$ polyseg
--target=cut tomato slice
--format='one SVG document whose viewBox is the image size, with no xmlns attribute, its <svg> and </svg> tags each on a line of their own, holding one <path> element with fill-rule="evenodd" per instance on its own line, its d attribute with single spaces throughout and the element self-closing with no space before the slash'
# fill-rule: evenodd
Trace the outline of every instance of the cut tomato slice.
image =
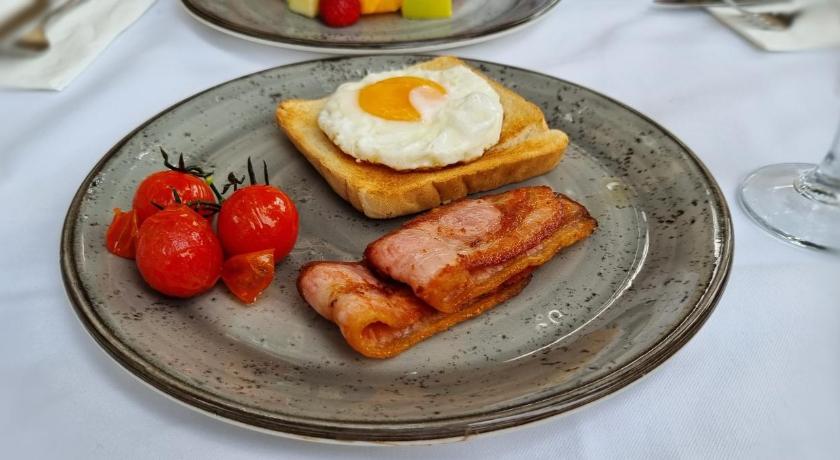
<svg viewBox="0 0 840 460">
<path fill-rule="evenodd" d="M 257 298 L 272 282 L 275 270 L 274 257 L 274 248 L 260 251 L 246 253 L 234 256 L 225 261 L 222 271 L 222 279 L 232 293 L 244 303 L 249 304 L 255 302 Z"/>
<path fill-rule="evenodd" d="M 134 260 L 138 235 L 138 228 L 136 214 L 133 209 L 125 212 L 118 208 L 113 208 L 114 216 L 106 234 L 106 246 L 108 251 L 118 256 Z"/>
</svg>

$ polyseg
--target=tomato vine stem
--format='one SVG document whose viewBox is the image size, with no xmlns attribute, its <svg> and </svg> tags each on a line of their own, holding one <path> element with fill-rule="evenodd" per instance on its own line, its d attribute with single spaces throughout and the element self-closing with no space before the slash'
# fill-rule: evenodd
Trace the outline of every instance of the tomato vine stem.
<svg viewBox="0 0 840 460">
<path fill-rule="evenodd" d="M 178 161 L 178 165 L 176 166 L 170 163 L 168 154 L 163 147 L 159 147 L 160 151 L 163 158 L 165 167 L 171 170 L 189 174 L 205 179 L 213 175 L 213 171 L 205 172 L 201 167 L 195 166 L 187 166 L 181 153 L 179 156 Z"/>
</svg>

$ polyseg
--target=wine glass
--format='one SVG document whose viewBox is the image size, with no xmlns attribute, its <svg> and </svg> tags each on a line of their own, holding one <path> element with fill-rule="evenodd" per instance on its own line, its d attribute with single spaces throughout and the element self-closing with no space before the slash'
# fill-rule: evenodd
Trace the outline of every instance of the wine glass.
<svg viewBox="0 0 840 460">
<path fill-rule="evenodd" d="M 748 215 L 763 229 L 780 238 L 795 245 L 824 250 L 840 254 L 840 128 L 827 154 L 820 164 L 789 163 L 766 166 L 751 173 L 742 183 L 739 192 L 739 201 Z"/>
</svg>

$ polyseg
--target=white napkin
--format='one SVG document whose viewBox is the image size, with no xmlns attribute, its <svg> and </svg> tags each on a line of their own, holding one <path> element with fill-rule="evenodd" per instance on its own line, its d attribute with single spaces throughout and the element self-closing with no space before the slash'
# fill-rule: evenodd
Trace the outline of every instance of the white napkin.
<svg viewBox="0 0 840 460">
<path fill-rule="evenodd" d="M 726 7 L 714 7 L 708 9 L 715 17 L 757 46 L 767 51 L 793 51 L 834 46 L 840 46 L 840 0 L 794 0 L 789 3 L 783 3 L 757 7 L 748 7 L 748 11 L 761 12 L 779 12 L 800 11 L 798 15 L 789 29 L 783 31 L 761 30 L 742 18 L 741 13 L 734 9 Z"/>
<path fill-rule="evenodd" d="M 153 4 L 155 0 L 87 0 L 49 23 L 46 32 L 51 44 L 50 49 L 43 54 L 34 56 L 0 56 L 0 86 L 13 88 L 62 90 L 92 62 L 118 35 L 138 18 Z M 3 0 L 17 3 L 24 6 L 29 2 L 25 0 Z M 64 0 L 52 1 L 51 8 L 61 4 Z M 4 10 L 11 10 L 6 3 Z"/>
</svg>

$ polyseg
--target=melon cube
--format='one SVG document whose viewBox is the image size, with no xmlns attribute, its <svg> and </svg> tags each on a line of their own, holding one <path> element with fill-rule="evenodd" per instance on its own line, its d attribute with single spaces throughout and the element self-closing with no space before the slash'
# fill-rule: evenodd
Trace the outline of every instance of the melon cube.
<svg viewBox="0 0 840 460">
<path fill-rule="evenodd" d="M 403 17 L 411 19 L 429 19 L 446 18 L 452 15 L 452 0 L 403 0 L 402 13 Z"/>
<path fill-rule="evenodd" d="M 369 14 L 393 12 L 399 10 L 404 0 L 361 0 L 362 14 Z"/>
<path fill-rule="evenodd" d="M 318 13 L 319 0 L 288 0 L 288 8 L 293 12 L 312 18 L 314 18 Z"/>
</svg>

